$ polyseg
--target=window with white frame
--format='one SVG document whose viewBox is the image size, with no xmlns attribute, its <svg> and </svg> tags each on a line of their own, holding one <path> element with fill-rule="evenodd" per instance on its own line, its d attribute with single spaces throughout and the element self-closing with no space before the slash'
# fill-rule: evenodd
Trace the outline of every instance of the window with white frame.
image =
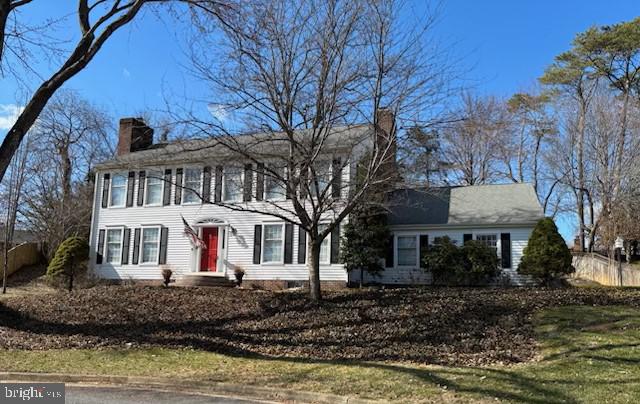
<svg viewBox="0 0 640 404">
<path fill-rule="evenodd" d="M 115 207 L 120 207 L 125 206 L 126 196 L 127 180 L 127 176 L 120 174 L 114 174 L 111 181 L 110 196 L 110 206 Z"/>
<path fill-rule="evenodd" d="M 201 178 L 202 170 L 198 168 L 186 168 L 184 171 L 183 196 L 183 203 L 196 203 L 200 201 L 199 194 L 201 190 Z"/>
<path fill-rule="evenodd" d="M 282 181 L 285 177 L 285 167 L 270 166 L 268 171 L 265 174 L 264 197 L 267 200 L 276 200 L 285 199 L 286 195 L 286 189 L 285 185 Z M 271 174 L 269 171 L 273 172 L 275 174 Z"/>
<path fill-rule="evenodd" d="M 319 161 L 314 163 L 314 167 L 315 177 L 311 177 L 310 190 L 312 196 L 316 197 L 320 194 L 324 194 L 326 196 L 330 195 L 330 191 L 327 190 L 330 184 L 331 180 L 331 161 Z M 317 185 L 317 191 L 316 188 L 316 183 Z"/>
<path fill-rule="evenodd" d="M 495 234 L 479 234 L 477 235 L 476 236 L 476 241 L 478 241 L 487 246 L 491 248 L 497 253 L 497 235 Z"/>
<path fill-rule="evenodd" d="M 118 264 L 121 262 L 122 250 L 123 232 L 123 228 L 113 228 L 107 229 L 106 236 L 106 263 Z"/>
<path fill-rule="evenodd" d="M 397 236 L 397 262 L 399 266 L 417 266 L 417 238 L 414 234 L 409 236 Z"/>
<path fill-rule="evenodd" d="M 242 201 L 243 196 L 242 177 L 242 168 L 240 167 L 230 166 L 232 167 L 225 167 L 224 171 L 223 188 L 223 198 L 225 202 L 237 202 Z"/>
<path fill-rule="evenodd" d="M 141 262 L 142 264 L 147 263 L 157 263 L 159 255 L 160 229 L 159 227 L 142 227 L 142 237 L 141 248 L 142 246 Z"/>
<path fill-rule="evenodd" d="M 162 173 L 157 171 L 149 172 L 146 178 L 146 186 L 145 205 L 159 205 L 162 203 L 163 193 L 164 181 L 162 177 Z"/>
<path fill-rule="evenodd" d="M 283 224 L 263 224 L 263 252 L 262 263 L 283 263 L 283 256 L 284 240 L 283 236 L 284 232 L 283 230 L 284 226 Z"/>
</svg>

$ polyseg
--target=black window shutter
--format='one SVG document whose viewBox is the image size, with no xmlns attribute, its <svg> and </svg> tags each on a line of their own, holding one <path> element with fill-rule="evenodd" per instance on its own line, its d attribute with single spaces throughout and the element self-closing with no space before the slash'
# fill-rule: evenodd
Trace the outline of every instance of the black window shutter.
<svg viewBox="0 0 640 404">
<path fill-rule="evenodd" d="M 264 188 L 264 164 L 262 163 L 258 163 L 257 165 L 256 176 L 256 192 L 255 197 L 257 201 L 261 201 L 263 200 Z"/>
<path fill-rule="evenodd" d="M 424 267 L 422 260 L 424 256 L 427 252 L 429 248 L 429 240 L 428 235 L 420 235 L 420 250 L 419 254 L 420 262 L 420 267 Z"/>
<path fill-rule="evenodd" d="M 340 224 L 337 224 L 331 233 L 331 241 L 330 264 L 336 264 L 340 262 Z"/>
<path fill-rule="evenodd" d="M 385 266 L 386 268 L 390 268 L 394 267 L 394 237 L 392 234 L 387 241 L 387 244 L 385 260 Z"/>
<path fill-rule="evenodd" d="M 129 171 L 128 176 L 127 184 L 126 205 L 128 207 L 133 207 L 134 197 L 135 171 Z"/>
<path fill-rule="evenodd" d="M 140 245 L 140 237 L 141 229 L 137 227 L 134 231 L 134 242 L 133 251 L 132 264 L 136 265 L 139 261 Z"/>
<path fill-rule="evenodd" d="M 168 237 L 168 228 L 163 226 L 161 229 L 160 242 L 159 260 L 159 264 L 166 264 L 167 260 Z"/>
<path fill-rule="evenodd" d="M 203 203 L 208 203 L 210 202 L 211 180 L 211 167 L 206 165 L 203 169 L 203 176 L 202 195 Z"/>
<path fill-rule="evenodd" d="M 105 237 L 105 230 L 104 229 L 100 230 L 99 229 L 98 243 L 97 247 L 96 260 L 96 264 L 102 264 L 103 260 L 104 247 Z"/>
<path fill-rule="evenodd" d="M 220 202 L 222 197 L 222 185 L 223 171 L 223 167 L 221 166 L 216 166 L 215 169 L 215 179 L 214 200 L 216 202 Z"/>
<path fill-rule="evenodd" d="M 182 190 L 182 186 L 183 168 L 177 168 L 176 171 L 176 177 L 175 181 L 176 187 L 174 199 L 174 204 L 179 205 L 181 204 Z M 165 184 L 166 188 L 167 184 Z M 169 186 L 170 188 L 170 184 L 168 184 Z"/>
<path fill-rule="evenodd" d="M 245 164 L 244 169 L 244 178 L 243 197 L 243 201 L 247 202 L 251 201 L 253 178 L 252 164 Z"/>
<path fill-rule="evenodd" d="M 109 193 L 110 179 L 110 174 L 106 172 L 103 176 L 102 200 L 102 208 L 107 208 L 108 206 Z"/>
<path fill-rule="evenodd" d="M 291 264 L 293 261 L 293 225 L 288 222 L 285 226 L 284 254 L 284 264 Z"/>
<path fill-rule="evenodd" d="M 123 243 L 122 254 L 121 263 L 125 265 L 128 264 L 129 257 L 130 241 L 130 230 L 129 228 L 125 228 L 123 234 Z"/>
<path fill-rule="evenodd" d="M 342 180 L 341 176 L 342 170 L 341 163 L 341 159 L 337 158 L 332 161 L 332 198 L 340 198 L 341 194 Z"/>
<path fill-rule="evenodd" d="M 164 176 L 164 187 L 163 202 L 163 206 L 171 205 L 170 204 L 171 188 L 172 170 L 170 169 L 165 169 Z"/>
<path fill-rule="evenodd" d="M 138 187 L 137 202 L 137 206 L 143 206 L 144 202 L 145 185 L 146 173 L 145 171 L 139 171 L 138 178 Z"/>
<path fill-rule="evenodd" d="M 286 196 L 286 199 L 292 199 L 294 191 L 292 188 L 292 178 L 291 180 L 293 173 L 289 170 L 287 170 L 286 182 L 285 186 L 286 186 L 285 192 Z"/>
<path fill-rule="evenodd" d="M 298 261 L 297 259 L 298 264 L 305 264 L 306 260 L 306 240 L 307 236 L 306 232 L 303 228 L 299 226 L 298 229 Z"/>
<path fill-rule="evenodd" d="M 510 233 L 501 233 L 501 264 L 502 268 L 511 268 L 512 264 L 511 259 L 512 254 L 511 253 L 511 242 Z"/>
<path fill-rule="evenodd" d="M 463 244 L 465 244 L 469 241 L 472 241 L 472 234 L 463 234 Z"/>
<path fill-rule="evenodd" d="M 300 183 L 299 185 L 300 199 L 304 199 L 307 197 L 308 177 L 308 167 L 301 168 L 300 180 L 299 178 Z"/>
<path fill-rule="evenodd" d="M 255 225 L 254 230 L 254 240 L 253 259 L 253 263 L 256 264 L 260 264 L 261 260 L 261 251 L 262 225 Z"/>
</svg>

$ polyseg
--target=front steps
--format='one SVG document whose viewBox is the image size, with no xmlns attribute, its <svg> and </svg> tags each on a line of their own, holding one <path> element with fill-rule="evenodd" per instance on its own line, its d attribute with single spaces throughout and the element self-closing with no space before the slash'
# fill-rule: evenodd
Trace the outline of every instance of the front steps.
<svg viewBox="0 0 640 404">
<path fill-rule="evenodd" d="M 235 287 L 235 282 L 225 277 L 224 275 L 203 272 L 201 273 L 191 273 L 185 274 L 178 278 L 175 284 L 176 286 L 191 287 Z"/>
</svg>

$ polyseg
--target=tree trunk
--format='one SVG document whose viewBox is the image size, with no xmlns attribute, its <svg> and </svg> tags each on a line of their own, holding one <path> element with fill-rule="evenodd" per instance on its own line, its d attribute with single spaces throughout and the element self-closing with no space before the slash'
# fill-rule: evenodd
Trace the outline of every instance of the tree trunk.
<svg viewBox="0 0 640 404">
<path fill-rule="evenodd" d="M 586 109 L 584 103 L 581 102 L 578 120 L 578 154 L 577 158 L 578 172 L 578 184 L 577 207 L 579 219 L 579 235 L 580 251 L 584 253 L 585 249 L 585 225 L 584 202 L 585 197 L 584 192 L 585 188 L 584 167 L 584 147 L 585 125 L 585 119 Z"/>
<path fill-rule="evenodd" d="M 320 247 L 321 245 L 319 241 L 311 239 L 308 245 L 308 261 L 307 265 L 309 272 L 309 290 L 311 299 L 315 301 L 321 301 L 320 270 Z"/>
<path fill-rule="evenodd" d="M 61 162 L 61 173 L 62 177 L 61 179 L 63 192 L 62 197 L 63 204 L 66 208 L 68 200 L 71 194 L 71 179 L 72 163 L 69 154 L 69 145 L 64 143 L 58 150 L 60 156 Z"/>
<path fill-rule="evenodd" d="M 10 5 L 11 0 L 0 0 L 0 62 L 2 61 L 4 48 L 5 36 L 6 23 L 11 8 Z"/>
</svg>

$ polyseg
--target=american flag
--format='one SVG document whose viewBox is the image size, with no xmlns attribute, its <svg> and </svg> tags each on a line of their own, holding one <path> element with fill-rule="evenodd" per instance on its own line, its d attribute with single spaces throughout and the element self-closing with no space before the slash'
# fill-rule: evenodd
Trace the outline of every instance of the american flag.
<svg viewBox="0 0 640 404">
<path fill-rule="evenodd" d="M 193 246 L 195 247 L 199 247 L 205 249 L 207 248 L 206 245 L 202 239 L 198 236 L 196 231 L 192 228 L 184 218 L 181 214 L 181 217 L 184 224 L 184 229 L 183 234 L 187 236 L 190 240 Z"/>
</svg>

